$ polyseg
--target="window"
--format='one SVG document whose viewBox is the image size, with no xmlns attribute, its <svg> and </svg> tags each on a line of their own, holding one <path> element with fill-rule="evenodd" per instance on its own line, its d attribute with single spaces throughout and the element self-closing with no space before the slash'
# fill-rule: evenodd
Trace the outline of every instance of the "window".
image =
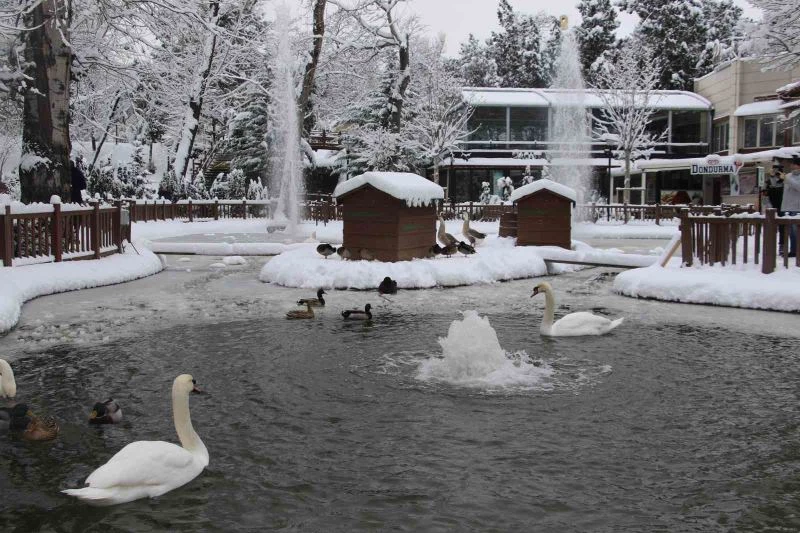
<svg viewBox="0 0 800 533">
<path fill-rule="evenodd" d="M 669 123 L 669 111 L 658 111 L 653 113 L 650 118 L 650 122 L 646 127 L 646 131 L 655 137 L 658 138 L 663 135 L 660 142 L 666 143 L 668 140 L 668 136 L 664 133 L 667 131 Z"/>
<path fill-rule="evenodd" d="M 744 147 L 747 148 L 757 147 L 758 133 L 758 119 L 744 119 Z"/>
<path fill-rule="evenodd" d="M 759 146 L 763 147 L 774 146 L 775 144 L 775 125 L 776 119 L 773 117 L 760 118 L 759 125 Z"/>
<path fill-rule="evenodd" d="M 725 122 L 714 125 L 713 136 L 712 151 L 715 152 L 727 151 L 729 146 L 729 127 L 728 122 Z"/>
<path fill-rule="evenodd" d="M 473 132 L 470 140 L 490 140 L 495 141 L 502 140 L 506 140 L 506 107 L 476 107 L 474 112 L 469 121 L 469 130 Z"/>
<path fill-rule="evenodd" d="M 512 107 L 510 110 L 510 129 L 512 141 L 543 141 L 547 140 L 548 118 L 548 108 L 530 108 Z"/>
<path fill-rule="evenodd" d="M 795 118 L 793 126 L 792 141 L 793 144 L 800 144 L 800 117 Z"/>
<path fill-rule="evenodd" d="M 698 144 L 708 142 L 708 123 L 709 113 L 704 111 L 672 111 L 672 143 L 684 143 L 689 144 L 694 143 Z"/>
</svg>

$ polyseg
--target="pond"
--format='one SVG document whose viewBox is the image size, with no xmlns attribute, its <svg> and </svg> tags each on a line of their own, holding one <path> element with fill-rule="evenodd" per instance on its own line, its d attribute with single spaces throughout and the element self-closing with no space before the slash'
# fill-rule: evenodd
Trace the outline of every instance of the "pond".
<svg viewBox="0 0 800 533">
<path fill-rule="evenodd" d="M 63 432 L 56 442 L 30 444 L 11 436 L 0 436 L 0 509 L 5 531 L 233 531 L 240 530 L 325 531 L 714 531 L 800 528 L 797 339 L 739 333 L 722 327 L 671 324 L 642 326 L 634 315 L 609 336 L 553 339 L 539 337 L 529 313 L 506 308 L 488 316 L 509 361 L 508 376 L 467 380 L 443 361 L 439 340 L 461 315 L 385 309 L 370 323 L 344 322 L 333 307 L 311 321 L 249 319 L 215 324 L 171 326 L 143 335 L 86 348 L 65 345 L 21 358 L 14 363 L 21 399 L 59 418 Z M 106 508 L 91 508 L 58 492 L 82 484 L 85 477 L 127 443 L 136 440 L 176 440 L 171 418 L 170 389 L 174 376 L 190 372 L 207 393 L 191 397 L 193 423 L 210 452 L 210 466 L 195 481 L 160 498 Z M 125 420 L 118 426 L 91 427 L 85 422 L 92 404 L 111 395 L 120 401 Z M 470 347 L 469 328 L 450 332 L 466 348 Z"/>
</svg>

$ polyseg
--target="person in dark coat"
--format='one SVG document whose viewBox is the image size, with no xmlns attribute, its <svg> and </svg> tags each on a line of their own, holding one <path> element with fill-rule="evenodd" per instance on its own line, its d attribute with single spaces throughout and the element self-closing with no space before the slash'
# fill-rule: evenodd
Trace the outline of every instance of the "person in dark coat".
<svg viewBox="0 0 800 533">
<path fill-rule="evenodd" d="M 76 157 L 76 161 L 71 161 L 71 191 L 70 202 L 75 203 L 83 203 L 81 192 L 87 188 L 87 182 L 84 174 L 79 165 L 79 161 Z"/>
</svg>

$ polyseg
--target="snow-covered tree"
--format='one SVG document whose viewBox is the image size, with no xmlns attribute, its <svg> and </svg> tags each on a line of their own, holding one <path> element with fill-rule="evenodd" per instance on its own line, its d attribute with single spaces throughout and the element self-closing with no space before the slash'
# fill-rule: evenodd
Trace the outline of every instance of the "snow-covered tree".
<svg viewBox="0 0 800 533">
<path fill-rule="evenodd" d="M 199 172 L 185 182 L 185 192 L 184 194 L 187 199 L 200 200 L 208 199 L 209 195 L 206 186 L 204 174 Z"/>
<path fill-rule="evenodd" d="M 580 0 L 577 7 L 582 19 L 580 24 L 577 28 L 576 33 L 580 49 L 580 56 L 583 69 L 584 79 L 590 79 L 591 67 L 596 61 L 613 48 L 616 41 L 615 33 L 619 25 L 617 13 L 610 0 Z"/>
<path fill-rule="evenodd" d="M 113 166 L 109 157 L 103 164 L 92 166 L 87 180 L 87 189 L 89 194 L 94 197 L 98 195 L 102 198 L 110 196 L 117 198 L 123 195 L 124 184 L 116 177 L 116 170 Z"/>
<path fill-rule="evenodd" d="M 242 169 L 233 168 L 228 175 L 228 196 L 229 198 L 238 200 L 246 198 L 247 193 L 248 181 Z"/>
<path fill-rule="evenodd" d="M 783 70 L 791 69 L 800 64 L 800 0 L 751 0 L 751 4 L 763 10 L 763 22 L 757 25 L 752 36 L 757 42 L 759 55 L 764 59 L 767 68 Z"/>
<path fill-rule="evenodd" d="M 461 44 L 459 58 L 457 62 L 461 76 L 464 80 L 466 86 L 477 87 L 493 87 L 498 85 L 497 78 L 497 66 L 493 59 L 487 54 L 489 49 L 486 45 L 470 34 L 466 42 Z"/>
<path fill-rule="evenodd" d="M 630 202 L 630 186 L 631 164 L 633 160 L 648 156 L 655 143 L 662 139 L 666 132 L 654 133 L 648 129 L 652 115 L 656 110 L 651 107 L 658 97 L 654 93 L 658 83 L 661 70 L 658 62 L 648 48 L 635 41 L 629 41 L 622 50 L 619 60 L 614 68 L 600 69 L 595 74 L 595 90 L 603 105 L 595 134 L 601 138 L 614 145 L 615 157 L 624 161 L 624 202 Z"/>
<path fill-rule="evenodd" d="M 741 24 L 743 9 L 729 0 L 704 0 L 703 5 L 703 14 L 708 29 L 706 45 L 698 62 L 698 76 L 702 76 L 712 70 L 716 64 L 729 60 L 737 55 L 737 49 L 744 36 L 743 29 Z"/>
<path fill-rule="evenodd" d="M 268 96 L 254 86 L 249 89 L 250 98 L 244 109 L 232 119 L 229 138 L 226 145 L 226 151 L 232 152 L 231 166 L 241 170 L 247 178 L 261 180 L 267 178 L 269 162 L 267 142 L 269 109 L 268 104 Z"/>
<path fill-rule="evenodd" d="M 173 169 L 170 169 L 164 173 L 159 183 L 158 196 L 168 200 L 178 200 L 182 198 L 184 193 L 182 180 L 178 179 Z"/>
<path fill-rule="evenodd" d="M 248 183 L 247 192 L 247 196 L 246 196 L 248 200 L 264 200 L 268 199 L 268 188 L 262 184 L 260 180 L 251 179 Z"/>
<path fill-rule="evenodd" d="M 209 190 L 209 195 L 211 198 L 224 199 L 229 199 L 229 188 L 228 175 L 224 173 L 219 173 L 214 180 Z"/>
</svg>

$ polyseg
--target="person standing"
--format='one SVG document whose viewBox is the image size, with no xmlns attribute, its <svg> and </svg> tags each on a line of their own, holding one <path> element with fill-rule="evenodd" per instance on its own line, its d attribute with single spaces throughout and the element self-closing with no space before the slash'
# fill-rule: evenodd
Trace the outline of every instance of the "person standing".
<svg viewBox="0 0 800 533">
<path fill-rule="evenodd" d="M 784 188 L 781 209 L 784 216 L 794 216 L 800 214 L 800 156 L 795 155 L 790 158 L 786 158 L 788 172 L 783 175 Z M 793 224 L 789 226 L 789 252 L 788 257 L 795 257 L 797 250 L 797 226 Z"/>
<path fill-rule="evenodd" d="M 80 167 L 80 159 L 76 157 L 75 160 L 70 162 L 71 170 L 71 190 L 70 203 L 82 203 L 83 200 L 81 192 L 87 188 L 87 182 L 84 174 Z"/>
<path fill-rule="evenodd" d="M 771 207 L 778 210 L 778 216 L 783 216 L 782 205 L 784 187 L 783 176 L 784 168 L 777 159 L 766 179 L 766 187 L 765 194 L 769 200 Z M 785 235 L 785 231 L 779 231 L 779 249 L 781 254 L 784 247 Z"/>
</svg>

